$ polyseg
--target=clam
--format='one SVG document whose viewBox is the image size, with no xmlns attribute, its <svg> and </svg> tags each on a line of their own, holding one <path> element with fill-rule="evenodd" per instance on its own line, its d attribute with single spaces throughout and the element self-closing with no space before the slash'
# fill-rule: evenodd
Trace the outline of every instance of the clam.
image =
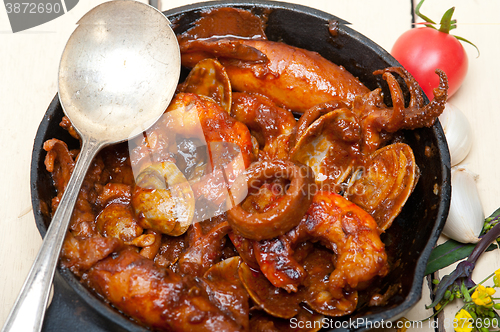
<svg viewBox="0 0 500 332">
<path fill-rule="evenodd" d="M 240 265 L 242 261 L 239 256 L 234 256 L 218 263 L 214 265 L 208 270 L 205 273 L 203 277 L 208 280 L 214 282 L 224 281 L 229 283 L 235 285 L 243 287 L 238 274 L 238 270 Z"/>
<path fill-rule="evenodd" d="M 296 144 L 290 154 L 292 160 L 310 166 L 314 173 L 316 183 L 321 189 L 339 193 L 339 186 L 348 176 L 351 173 L 358 149 L 357 148 L 361 132 L 358 120 L 352 112 L 346 108 L 339 108 L 323 115 L 304 130 L 299 133 L 301 136 L 297 138 Z"/>
<path fill-rule="evenodd" d="M 225 110 L 229 113 L 231 108 L 232 98 L 232 90 L 230 82 L 225 69 L 216 59 L 210 58 L 199 61 L 190 72 L 184 83 L 180 87 L 181 92 L 192 93 L 210 97 Z"/>
<path fill-rule="evenodd" d="M 295 145 L 295 140 L 298 140 L 306 131 L 309 126 L 316 120 L 321 116 L 337 109 L 342 108 L 349 108 L 346 104 L 340 101 L 331 101 L 319 104 L 309 109 L 302 115 L 297 123 L 296 130 L 296 136 L 294 142 L 293 140 L 293 145 Z"/>
<path fill-rule="evenodd" d="M 143 229 L 138 224 L 137 219 L 128 205 L 117 203 L 111 203 L 102 210 L 96 219 L 96 225 L 100 234 L 107 237 L 113 237 L 118 238 L 124 241 L 130 241 L 138 237 L 143 233 Z"/>
<path fill-rule="evenodd" d="M 249 324 L 249 306 L 248 295 L 239 278 L 238 271 L 242 260 L 238 255 L 230 258 L 213 265 L 210 269 L 206 271 L 203 277 L 204 282 L 208 285 L 207 290 L 209 296 L 214 304 L 230 317 L 232 317 L 242 328 L 242 330 L 247 331 Z"/>
<path fill-rule="evenodd" d="M 238 271 L 240 279 L 251 298 L 255 303 L 259 307 L 272 316 L 281 318 L 290 319 L 299 313 L 300 309 L 299 305 L 301 301 L 299 294 L 295 293 L 288 293 L 284 290 L 280 288 L 274 287 L 260 271 L 251 269 L 246 263 L 241 263 Z"/>
<path fill-rule="evenodd" d="M 393 221 L 399 213 L 413 190 L 418 178 L 418 169 L 412 149 L 406 143 L 394 143 L 377 150 L 371 154 L 364 168 L 358 169 L 353 175 L 346 191 L 346 197 L 369 213 L 375 219 L 382 230 L 389 228 Z"/>
<path fill-rule="evenodd" d="M 140 219 L 140 225 L 144 228 L 154 230 L 167 235 L 178 236 L 184 233 L 191 224 L 194 216 L 195 201 L 193 192 L 190 185 L 184 175 L 173 162 L 156 162 L 145 168 L 136 178 L 136 185 L 132 197 L 132 204 L 137 215 L 142 216 Z"/>
</svg>

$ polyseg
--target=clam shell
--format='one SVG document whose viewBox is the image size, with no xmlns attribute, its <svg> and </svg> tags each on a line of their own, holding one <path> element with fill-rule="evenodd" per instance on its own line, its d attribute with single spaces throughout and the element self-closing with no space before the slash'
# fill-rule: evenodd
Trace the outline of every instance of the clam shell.
<svg viewBox="0 0 500 332">
<path fill-rule="evenodd" d="M 210 97 L 225 110 L 229 113 L 231 108 L 232 98 L 232 88 L 226 71 L 219 61 L 210 58 L 199 61 L 196 65 L 190 72 L 184 83 L 180 87 L 181 92 L 192 93 Z"/>
<path fill-rule="evenodd" d="M 251 298 L 257 305 L 269 314 L 275 317 L 289 319 L 295 316 L 301 309 L 299 305 L 301 301 L 298 293 L 288 293 L 284 290 L 273 286 L 260 271 L 253 270 L 245 263 L 241 263 L 238 271 L 240 279 Z"/>
<path fill-rule="evenodd" d="M 409 145 L 402 143 L 394 143 L 375 151 L 370 157 L 366 164 L 364 169 L 358 169 L 352 177 L 345 194 L 347 198 L 365 210 L 375 219 L 382 230 L 389 228 L 393 221 L 399 213 L 413 190 L 418 178 L 418 170 L 413 152 Z"/>
<path fill-rule="evenodd" d="M 340 191 L 339 185 L 351 174 L 355 159 L 353 155 L 353 146 L 359 141 L 360 129 L 358 121 L 354 115 L 348 110 L 343 108 L 334 110 L 322 116 L 311 124 L 297 140 L 295 147 L 291 150 L 291 160 L 307 165 L 313 170 L 316 183 L 321 189 L 336 192 Z"/>
</svg>

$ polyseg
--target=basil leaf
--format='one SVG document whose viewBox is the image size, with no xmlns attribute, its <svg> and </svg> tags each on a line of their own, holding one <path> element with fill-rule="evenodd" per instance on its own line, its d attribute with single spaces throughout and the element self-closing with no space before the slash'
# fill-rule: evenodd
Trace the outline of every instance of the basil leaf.
<svg viewBox="0 0 500 332">
<path fill-rule="evenodd" d="M 450 239 L 444 243 L 434 248 L 431 253 L 426 268 L 425 275 L 436 272 L 437 271 L 456 262 L 468 257 L 472 252 L 476 245 L 474 244 L 464 244 Z M 490 251 L 499 247 L 495 244 L 491 244 L 485 251 Z"/>
<path fill-rule="evenodd" d="M 434 248 L 431 253 L 426 268 L 425 275 L 427 275 L 435 272 L 467 257 L 471 254 L 476 245 L 477 244 L 466 244 L 460 243 L 451 239 Z M 495 219 L 500 218 L 500 208 L 497 209 L 484 221 L 489 223 Z M 485 251 L 490 251 L 498 248 L 498 245 L 491 243 Z M 480 237 L 480 238 L 484 236 L 484 227 Z"/>
</svg>

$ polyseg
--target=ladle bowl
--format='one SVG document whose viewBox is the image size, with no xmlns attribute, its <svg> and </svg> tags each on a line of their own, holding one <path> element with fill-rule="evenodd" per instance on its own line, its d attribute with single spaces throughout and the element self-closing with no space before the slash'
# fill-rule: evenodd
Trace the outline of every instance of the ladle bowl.
<svg viewBox="0 0 500 332">
<path fill-rule="evenodd" d="M 38 254 L 2 331 L 40 331 L 49 296 L 50 288 L 63 242 L 80 188 L 89 166 L 96 153 L 106 145 L 127 140 L 148 128 L 164 113 L 175 91 L 180 76 L 180 52 L 176 37 L 167 18 L 155 8 L 139 2 L 128 0 L 106 2 L 92 9 L 78 22 L 78 26 L 68 40 L 61 59 L 59 71 L 59 97 L 64 111 L 81 137 L 82 147 L 71 177 L 50 225 Z"/>
<path fill-rule="evenodd" d="M 68 41 L 62 56 L 59 69 L 59 96 L 65 113 L 82 136 L 90 136 L 109 143 L 122 141 L 145 130 L 159 118 L 168 105 L 177 85 L 180 72 L 180 54 L 176 38 L 166 17 L 153 7 L 134 1 L 112 1 L 100 5 L 91 10 L 78 22 L 79 26 L 73 33 Z"/>
</svg>

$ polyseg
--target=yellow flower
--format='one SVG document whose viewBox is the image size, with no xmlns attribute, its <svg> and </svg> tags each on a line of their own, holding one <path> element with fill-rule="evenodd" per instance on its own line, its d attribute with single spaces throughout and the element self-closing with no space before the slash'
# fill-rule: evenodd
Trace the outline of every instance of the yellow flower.
<svg viewBox="0 0 500 332">
<path fill-rule="evenodd" d="M 488 307 L 491 307 L 493 304 L 491 297 L 496 291 L 492 288 L 490 287 L 486 287 L 480 284 L 479 284 L 475 291 L 474 292 L 471 297 L 474 303 L 477 305 Z"/>
<path fill-rule="evenodd" d="M 500 269 L 497 269 L 495 272 L 495 274 L 493 278 L 495 286 L 498 287 L 500 287 Z"/>
<path fill-rule="evenodd" d="M 471 332 L 473 328 L 472 323 L 472 317 L 469 313 L 469 312 L 464 309 L 461 309 L 456 315 L 454 320 L 453 323 L 454 330 L 457 332 Z"/>
</svg>

